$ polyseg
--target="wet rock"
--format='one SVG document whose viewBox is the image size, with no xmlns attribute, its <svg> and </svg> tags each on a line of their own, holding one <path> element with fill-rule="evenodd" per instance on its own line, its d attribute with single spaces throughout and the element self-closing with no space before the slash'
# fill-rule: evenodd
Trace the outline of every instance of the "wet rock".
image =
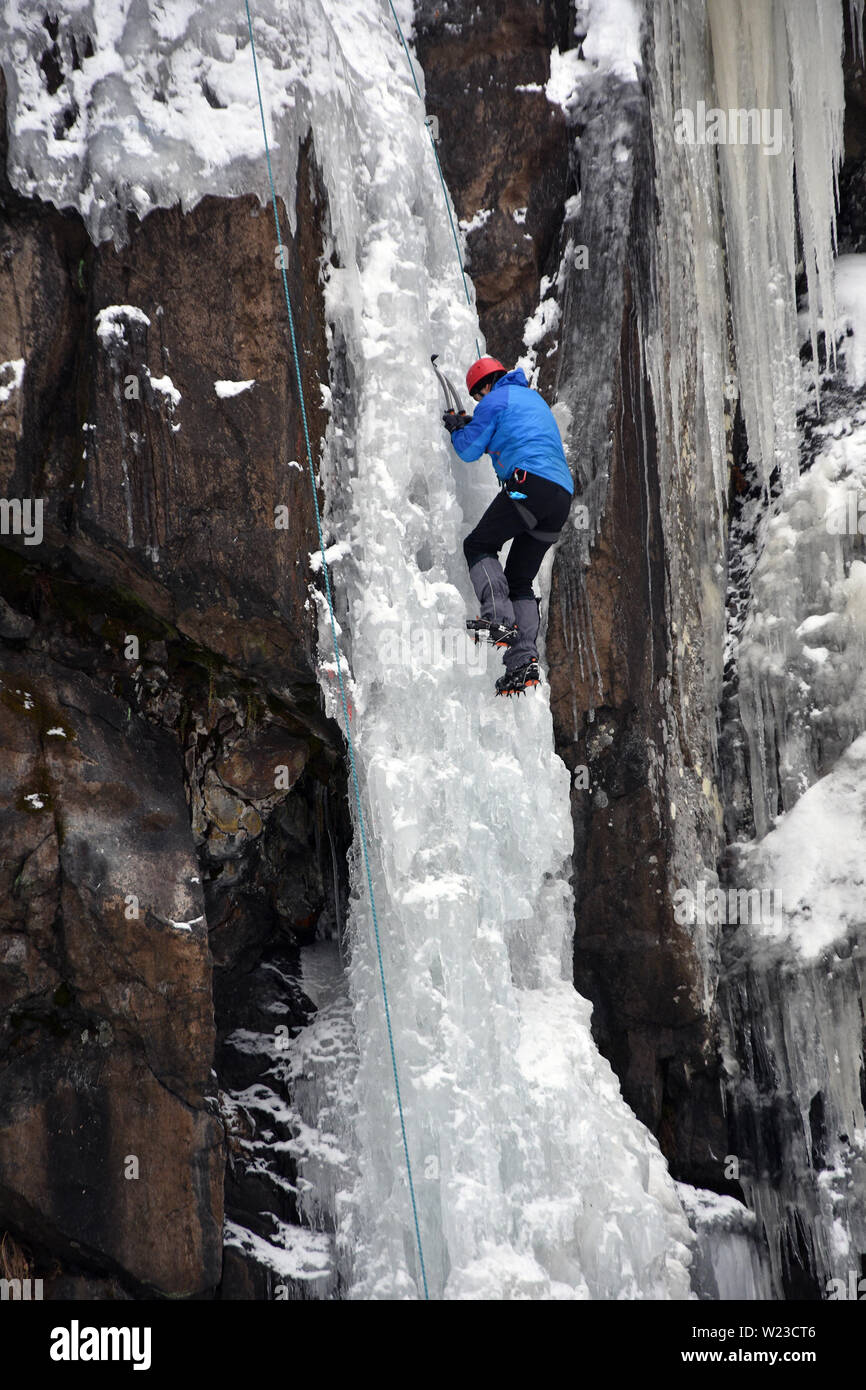
<svg viewBox="0 0 866 1390">
<path fill-rule="evenodd" d="M 292 788 L 302 773 L 309 757 L 309 746 L 305 741 L 291 737 L 283 730 L 273 727 L 257 733 L 246 735 L 236 741 L 227 755 L 216 762 L 215 769 L 223 784 L 251 800 L 265 800 Z M 286 769 L 282 776 L 277 770 Z"/>
<path fill-rule="evenodd" d="M 285 310 L 269 212 L 254 199 L 206 199 L 187 214 L 174 207 L 132 224 L 127 247 L 92 246 L 78 217 L 17 196 L 5 180 L 5 109 L 0 109 L 0 361 L 27 360 L 23 381 L 0 412 L 0 493 L 45 498 L 44 538 L 38 547 L 4 535 L 0 563 L 0 1006 L 0 1221 L 52 1275 L 58 1296 L 207 1296 L 221 1280 L 225 1131 L 215 1108 L 215 994 L 226 1034 L 247 1007 L 230 985 L 215 989 L 209 939 L 211 928 L 221 976 L 249 972 L 298 917 L 326 915 L 316 794 L 300 793 L 295 855 L 284 863 L 262 850 L 275 806 L 294 796 L 312 761 L 311 786 L 345 795 L 340 734 L 323 718 L 315 671 L 317 637 L 307 556 L 318 547 L 309 478 L 287 464 L 304 455 L 303 427 L 285 354 Z M 324 210 L 311 149 L 306 148 L 298 169 L 298 230 L 287 265 L 313 440 L 325 433 L 318 386 L 328 370 L 319 274 Z M 256 390 L 221 400 L 214 381 L 255 378 Z M 141 314 L 109 316 L 118 331 L 97 332 L 99 311 L 127 303 Z M 285 786 L 274 788 L 274 762 L 286 766 Z M 152 384 L 167 376 L 180 399 Z M 275 527 L 275 507 L 285 506 L 286 528 Z M 139 1163 L 137 1179 L 124 1172 L 130 1155 Z M 341 824 L 343 860 L 352 826 Z"/>
<path fill-rule="evenodd" d="M 35 625 L 33 620 L 26 615 L 16 612 L 0 595 L 0 638 L 12 642 L 24 642 L 33 632 Z"/>
<path fill-rule="evenodd" d="M 206 1109 L 214 1036 L 209 952 L 201 889 L 175 750 L 168 736 L 147 727 L 81 673 L 71 674 L 42 657 L 7 654 L 2 666 L 0 716 L 5 742 L 17 752 L 10 773 L 19 788 L 34 787 L 32 813 L 11 809 L 4 795 L 2 873 L 9 890 L 0 905 L 5 1010 L 0 1039 L 0 1224 L 23 1223 L 38 1247 L 110 1261 L 127 1278 L 170 1293 L 190 1294 L 214 1284 L 219 1275 L 222 1165 L 220 1126 Z M 125 1158 L 135 1156 L 142 1174 L 135 1180 L 124 1175 Z"/>
</svg>

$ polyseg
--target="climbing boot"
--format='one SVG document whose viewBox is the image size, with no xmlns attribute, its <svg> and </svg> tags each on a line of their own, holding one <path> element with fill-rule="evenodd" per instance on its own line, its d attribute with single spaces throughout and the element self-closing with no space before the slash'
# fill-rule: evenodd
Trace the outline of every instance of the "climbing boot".
<svg viewBox="0 0 866 1390">
<path fill-rule="evenodd" d="M 515 694 L 519 696 L 529 688 L 540 684 L 541 678 L 537 660 L 533 660 L 525 665 L 505 674 L 496 681 L 496 694 L 510 696 Z"/>
</svg>

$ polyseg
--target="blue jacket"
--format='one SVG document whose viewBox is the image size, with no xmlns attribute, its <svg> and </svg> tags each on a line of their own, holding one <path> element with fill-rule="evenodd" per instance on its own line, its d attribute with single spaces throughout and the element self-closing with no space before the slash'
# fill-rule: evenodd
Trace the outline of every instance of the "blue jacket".
<svg viewBox="0 0 866 1390">
<path fill-rule="evenodd" d="M 558 428 L 552 412 L 541 396 L 529 386 L 523 370 L 519 367 L 498 380 L 477 405 L 470 423 L 451 434 L 451 441 L 459 456 L 466 462 L 476 461 L 485 452 L 490 453 L 496 475 L 506 481 L 516 469 L 523 469 L 557 483 L 573 494 L 574 488 Z"/>
</svg>

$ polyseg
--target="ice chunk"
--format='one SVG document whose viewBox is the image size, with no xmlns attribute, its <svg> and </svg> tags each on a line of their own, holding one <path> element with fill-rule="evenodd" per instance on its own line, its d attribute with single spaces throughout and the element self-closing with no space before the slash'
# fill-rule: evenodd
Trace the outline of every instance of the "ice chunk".
<svg viewBox="0 0 866 1390">
<path fill-rule="evenodd" d="M 351 546 L 348 542 L 340 541 L 326 548 L 324 552 L 324 561 L 329 568 L 351 554 Z M 323 551 L 312 552 L 310 556 L 310 567 L 315 572 L 321 571 L 323 567 Z"/>
<path fill-rule="evenodd" d="M 733 1197 L 677 1182 L 677 1192 L 697 1238 L 697 1246 L 692 1273 L 693 1288 L 700 1299 L 732 1301 L 771 1300 L 774 1296 L 769 1265 L 762 1243 L 755 1214 Z"/>
</svg>

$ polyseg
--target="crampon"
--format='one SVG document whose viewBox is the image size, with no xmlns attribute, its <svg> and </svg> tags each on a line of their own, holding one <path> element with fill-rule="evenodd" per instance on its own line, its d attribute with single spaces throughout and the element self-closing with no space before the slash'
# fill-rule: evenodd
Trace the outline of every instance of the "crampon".
<svg viewBox="0 0 866 1390">
<path fill-rule="evenodd" d="M 496 694 L 509 696 L 522 694 L 529 688 L 539 685 L 541 680 L 540 673 L 537 661 L 532 661 L 522 667 L 518 668 L 511 672 L 507 672 L 496 681 Z"/>
<path fill-rule="evenodd" d="M 485 639 L 495 646 L 501 648 L 506 648 L 511 646 L 517 638 L 518 633 L 517 624 L 509 625 L 479 618 L 468 619 L 466 623 L 468 632 L 476 644 Z"/>
</svg>

